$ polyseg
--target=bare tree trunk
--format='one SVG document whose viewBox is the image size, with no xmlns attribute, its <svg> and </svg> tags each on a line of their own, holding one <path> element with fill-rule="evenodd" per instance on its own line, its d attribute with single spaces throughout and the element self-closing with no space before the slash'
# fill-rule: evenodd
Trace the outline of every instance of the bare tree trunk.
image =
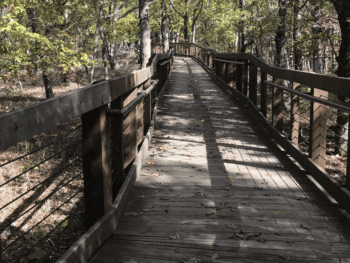
<svg viewBox="0 0 350 263">
<path fill-rule="evenodd" d="M 300 25 L 299 23 L 301 19 L 300 10 L 300 0 L 296 0 L 294 4 L 293 10 L 294 14 L 293 19 L 293 42 L 294 62 L 294 69 L 297 70 L 302 70 L 302 53 L 298 44 L 298 40 L 299 40 L 301 35 L 300 30 Z"/>
<path fill-rule="evenodd" d="M 286 26 L 287 6 L 287 0 L 278 0 L 279 12 L 278 16 L 280 20 L 279 23 L 276 34 L 275 39 L 276 51 L 275 66 L 283 68 L 286 68 L 286 62 L 285 58 L 286 52 Z"/>
<path fill-rule="evenodd" d="M 169 35 L 167 21 L 168 17 L 167 12 L 167 8 L 165 2 L 165 0 L 163 0 L 162 3 L 162 16 L 161 27 L 161 31 L 163 47 L 163 51 L 164 53 L 168 52 L 169 48 Z"/>
<path fill-rule="evenodd" d="M 144 68 L 146 67 L 149 60 L 151 56 L 151 38 L 149 20 L 149 0 L 139 0 L 139 8 L 140 30 L 140 39 L 141 49 L 140 53 L 141 63 L 141 67 Z"/>
<path fill-rule="evenodd" d="M 45 72 L 44 70 L 42 75 L 44 83 L 45 89 L 46 98 L 48 99 L 54 97 L 54 95 L 52 87 L 46 71 Z"/>
</svg>

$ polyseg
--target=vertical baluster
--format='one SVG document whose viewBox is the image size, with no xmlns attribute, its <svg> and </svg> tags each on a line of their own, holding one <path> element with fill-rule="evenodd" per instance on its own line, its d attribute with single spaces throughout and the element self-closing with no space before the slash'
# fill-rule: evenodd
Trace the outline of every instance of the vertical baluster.
<svg viewBox="0 0 350 263">
<path fill-rule="evenodd" d="M 86 224 L 88 230 L 105 212 L 109 210 L 112 204 L 112 187 L 111 169 L 110 138 L 110 128 L 107 119 L 107 105 L 104 105 L 96 109 L 82 115 L 82 136 L 83 140 L 82 149 L 83 162 L 84 184 L 85 207 L 85 211 L 87 215 Z"/>
<path fill-rule="evenodd" d="M 251 62 L 250 61 L 249 68 L 249 99 L 255 104 L 253 105 L 257 105 L 257 69 L 256 65 L 255 65 Z"/>
<path fill-rule="evenodd" d="M 309 147 L 309 154 L 311 159 L 319 166 L 323 169 L 325 169 L 326 145 L 326 137 L 327 133 L 326 126 L 327 121 L 326 117 L 327 113 L 327 107 L 317 102 L 310 102 L 310 124 Z M 328 91 L 319 90 L 319 89 L 312 88 L 312 95 L 317 98 L 328 99 Z"/>
<path fill-rule="evenodd" d="M 272 108 L 272 126 L 278 130 L 280 132 L 284 131 L 283 130 L 283 103 L 283 90 L 276 87 L 273 87 Z M 283 85 L 283 80 L 278 78 L 274 78 L 274 83 L 278 85 Z"/>
<path fill-rule="evenodd" d="M 261 80 L 260 84 L 261 94 L 261 111 L 262 113 L 266 118 L 267 114 L 267 86 L 265 82 L 267 80 L 267 76 L 266 71 L 265 73 L 262 69 L 260 70 L 261 74 Z"/>
<path fill-rule="evenodd" d="M 291 133 L 290 137 L 291 143 L 298 147 L 299 144 L 299 128 L 300 122 L 299 101 L 299 96 L 297 95 L 291 94 Z M 300 86 L 301 85 L 297 83 L 293 83 L 293 90 L 299 90 Z"/>
<path fill-rule="evenodd" d="M 246 97 L 248 94 L 248 70 L 249 72 L 248 67 L 249 67 L 248 65 L 248 61 L 244 60 L 246 61 L 244 61 L 245 63 L 243 67 L 243 93 Z"/>
<path fill-rule="evenodd" d="M 243 65 L 239 64 L 237 64 L 237 82 L 236 80 L 237 90 L 242 93 L 243 93 L 243 86 L 242 88 L 243 82 Z M 243 62 L 242 60 L 238 60 L 238 62 Z"/>
</svg>

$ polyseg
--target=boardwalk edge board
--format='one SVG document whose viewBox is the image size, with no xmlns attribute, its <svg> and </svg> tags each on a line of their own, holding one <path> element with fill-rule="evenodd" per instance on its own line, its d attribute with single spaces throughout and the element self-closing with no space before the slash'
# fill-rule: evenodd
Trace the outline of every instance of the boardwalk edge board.
<svg viewBox="0 0 350 263">
<path fill-rule="evenodd" d="M 156 121 L 159 101 L 162 97 L 164 93 L 169 80 L 168 78 L 157 98 L 150 127 L 145 137 L 140 150 L 136 158 L 133 163 L 131 168 L 116 198 L 113 203 L 112 208 L 101 218 L 67 251 L 56 263 L 68 263 L 87 262 L 92 256 L 113 233 L 113 232 L 117 227 L 124 210 L 126 204 L 129 199 L 131 192 L 137 177 L 145 161 L 150 143 L 154 130 L 154 126 Z"/>
<path fill-rule="evenodd" d="M 231 87 L 216 75 L 213 70 L 207 67 L 206 65 L 196 58 L 192 56 L 195 60 L 205 67 L 205 69 L 211 73 L 224 89 L 230 91 L 232 95 L 236 96 L 243 104 L 247 105 L 249 110 L 259 121 L 270 136 L 274 138 L 275 141 L 271 140 L 271 142 L 279 144 L 283 148 L 312 176 L 345 210 L 350 213 L 350 191 L 341 185 L 335 180 L 328 175 L 325 171 L 320 168 L 309 158 L 302 152 L 288 141 L 279 131 L 273 127 L 269 125 L 266 119 L 256 106 L 244 95 L 239 92 L 235 89 Z"/>
</svg>

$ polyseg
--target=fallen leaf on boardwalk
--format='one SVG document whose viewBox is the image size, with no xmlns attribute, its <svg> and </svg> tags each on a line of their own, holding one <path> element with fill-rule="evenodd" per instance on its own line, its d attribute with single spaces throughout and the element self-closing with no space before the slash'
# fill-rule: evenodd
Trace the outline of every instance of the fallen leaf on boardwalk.
<svg viewBox="0 0 350 263">
<path fill-rule="evenodd" d="M 237 175 L 250 175 L 250 173 L 237 173 Z"/>
<path fill-rule="evenodd" d="M 160 198 L 160 200 L 168 200 L 168 198 Z"/>
<path fill-rule="evenodd" d="M 290 260 L 290 257 L 287 255 L 282 255 L 284 256 L 279 256 L 282 258 L 286 260 Z"/>
<path fill-rule="evenodd" d="M 261 190 L 264 188 L 262 187 L 256 186 L 252 189 L 256 189 Z"/>
<path fill-rule="evenodd" d="M 150 176 L 150 174 L 144 173 L 143 173 L 139 176 Z"/>
<path fill-rule="evenodd" d="M 180 253 L 180 250 L 179 249 L 175 249 L 174 252 L 175 253 Z"/>
<path fill-rule="evenodd" d="M 211 260 L 215 260 L 220 257 L 219 254 L 213 254 L 211 258 Z"/>
<path fill-rule="evenodd" d="M 203 203 L 200 205 L 204 207 L 207 208 L 207 204 Z"/>
<path fill-rule="evenodd" d="M 251 204 L 250 202 L 244 202 L 241 204 L 248 206 L 252 205 Z"/>
<path fill-rule="evenodd" d="M 294 242 L 290 241 L 289 241 L 284 240 L 282 241 L 283 243 L 294 244 Z"/>
<path fill-rule="evenodd" d="M 264 174 L 267 176 L 271 176 L 272 175 L 268 173 Z"/>
<path fill-rule="evenodd" d="M 231 191 L 231 189 L 224 187 L 223 190 L 230 191 Z"/>
<path fill-rule="evenodd" d="M 202 260 L 196 259 L 195 257 L 190 259 L 189 259 L 185 261 L 182 262 L 184 263 L 196 263 Z"/>
<path fill-rule="evenodd" d="M 154 162 L 146 162 L 147 165 L 156 165 L 156 163 Z"/>
<path fill-rule="evenodd" d="M 261 235 L 261 233 L 245 233 L 243 230 L 239 230 L 241 231 L 235 233 L 236 236 L 241 238 L 245 240 L 246 240 L 252 237 L 257 237 Z M 235 236 L 231 236 L 228 238 L 232 238 Z"/>
<path fill-rule="evenodd" d="M 300 225 L 301 227 L 305 229 L 310 230 L 310 228 L 301 224 Z"/>
<path fill-rule="evenodd" d="M 139 263 L 137 262 L 132 259 L 128 260 L 122 262 L 124 263 Z"/>
<path fill-rule="evenodd" d="M 202 119 L 198 121 L 197 122 L 195 126 L 201 126 L 204 122 L 206 120 Z"/>
<path fill-rule="evenodd" d="M 156 209 L 152 208 L 148 209 L 142 209 L 143 212 L 147 212 L 156 211 Z"/>
<path fill-rule="evenodd" d="M 224 225 L 227 227 L 232 229 L 236 229 L 237 227 L 235 225 L 231 224 L 232 225 Z"/>
<path fill-rule="evenodd" d="M 284 215 L 284 213 L 280 211 L 277 210 L 272 213 L 275 215 Z"/>
<path fill-rule="evenodd" d="M 274 234 L 281 236 L 281 233 L 279 232 L 275 232 Z"/>
<path fill-rule="evenodd" d="M 169 211 L 169 210 L 165 210 L 165 211 L 168 215 Z"/>
<path fill-rule="evenodd" d="M 187 225 L 191 224 L 191 221 L 183 221 L 182 220 L 181 225 Z"/>
<path fill-rule="evenodd" d="M 206 222 L 212 222 L 212 220 L 206 219 L 203 220 Z"/>
<path fill-rule="evenodd" d="M 308 198 L 306 197 L 299 197 L 297 196 L 296 198 L 297 200 L 308 201 Z"/>
<path fill-rule="evenodd" d="M 235 209 L 231 209 L 232 213 L 233 212 L 237 211 Z"/>
<path fill-rule="evenodd" d="M 235 178 L 235 176 L 229 175 L 228 175 L 225 177 L 231 179 Z"/>
<path fill-rule="evenodd" d="M 177 239 L 181 238 L 180 234 L 176 233 L 177 234 L 173 236 L 169 236 L 170 239 Z"/>
<path fill-rule="evenodd" d="M 217 210 L 215 209 L 213 209 L 208 211 L 207 210 L 206 215 L 209 215 L 216 214 Z"/>
<path fill-rule="evenodd" d="M 139 217 L 141 216 L 137 213 L 133 212 L 125 212 L 124 215 L 127 216 L 132 216 Z"/>
<path fill-rule="evenodd" d="M 200 192 L 196 193 L 201 197 L 206 197 L 206 194 Z"/>
<path fill-rule="evenodd" d="M 157 174 L 153 174 L 153 176 L 160 177 L 158 176 L 162 176 L 164 175 L 159 172 L 155 173 Z"/>
<path fill-rule="evenodd" d="M 262 184 L 268 184 L 268 181 L 264 180 L 262 180 L 264 181 L 260 183 Z"/>
<path fill-rule="evenodd" d="M 262 243 L 263 243 L 263 244 L 267 242 L 268 241 L 264 239 L 260 239 L 256 241 Z"/>
</svg>

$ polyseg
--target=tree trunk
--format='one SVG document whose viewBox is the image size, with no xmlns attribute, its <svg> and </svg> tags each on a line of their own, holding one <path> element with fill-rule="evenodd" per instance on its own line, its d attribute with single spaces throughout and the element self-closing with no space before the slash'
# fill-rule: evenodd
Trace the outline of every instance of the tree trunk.
<svg viewBox="0 0 350 263">
<path fill-rule="evenodd" d="M 339 51 L 338 55 L 336 59 L 338 63 L 338 67 L 335 72 L 339 77 L 343 77 L 350 78 L 350 1 L 346 0 L 333 0 L 332 2 L 338 14 L 339 25 L 341 30 L 341 42 Z M 337 114 L 338 115 L 337 120 L 337 127 L 335 132 L 336 134 L 336 141 L 335 154 L 339 154 L 340 142 L 340 137 L 343 131 L 343 127 L 348 121 L 348 117 L 342 112 L 338 111 Z M 345 98 L 342 96 L 338 96 L 339 101 L 345 101 Z"/>
<path fill-rule="evenodd" d="M 162 3 L 162 15 L 161 26 L 161 30 L 163 49 L 163 53 L 164 53 L 168 52 L 169 48 L 169 35 L 167 21 L 168 17 L 167 12 L 167 8 L 165 2 L 165 0 L 163 0 Z"/>
<path fill-rule="evenodd" d="M 44 83 L 45 89 L 46 98 L 48 99 L 54 97 L 54 95 L 52 87 L 46 71 L 44 71 L 42 75 Z"/>
<path fill-rule="evenodd" d="M 175 42 L 178 43 L 179 42 L 180 34 L 181 26 L 179 26 L 176 34 Z"/>
<path fill-rule="evenodd" d="M 184 36 L 185 42 L 189 42 L 189 35 L 188 31 L 189 23 L 188 6 L 187 5 L 186 12 L 183 18 L 184 20 Z M 185 0 L 185 3 L 188 4 L 188 0 Z"/>
<path fill-rule="evenodd" d="M 141 48 L 140 52 L 141 66 L 143 68 L 145 68 L 151 56 L 151 36 L 150 32 L 149 15 L 149 0 L 139 0 L 139 8 L 140 30 L 140 40 Z"/>
<path fill-rule="evenodd" d="M 299 40 L 301 35 L 300 30 L 300 24 L 299 24 L 301 19 L 300 10 L 300 0 L 296 0 L 294 4 L 293 10 L 294 14 L 293 19 L 293 40 L 294 46 L 293 44 L 294 60 L 294 69 L 297 70 L 302 70 L 302 53 L 299 46 L 298 40 Z"/>
<path fill-rule="evenodd" d="M 287 0 L 278 0 L 279 11 L 278 15 L 279 19 L 279 25 L 278 25 L 276 34 L 275 39 L 276 51 L 275 66 L 283 68 L 286 68 L 285 54 L 286 52 L 286 26 L 287 6 Z"/>
</svg>

